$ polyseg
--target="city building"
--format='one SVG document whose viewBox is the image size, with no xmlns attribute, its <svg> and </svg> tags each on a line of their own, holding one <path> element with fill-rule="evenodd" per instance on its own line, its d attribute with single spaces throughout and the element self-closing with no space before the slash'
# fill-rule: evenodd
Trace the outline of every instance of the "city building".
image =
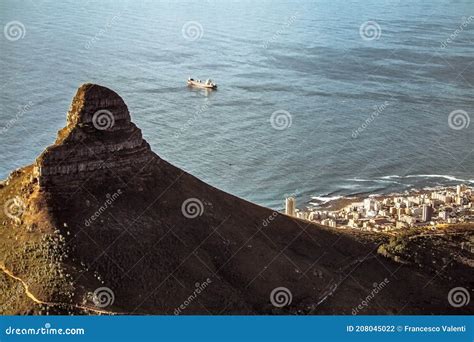
<svg viewBox="0 0 474 342">
<path fill-rule="evenodd" d="M 291 216 L 295 217 L 296 215 L 296 201 L 294 197 L 287 197 L 285 203 L 285 214 Z"/>
<path fill-rule="evenodd" d="M 427 204 L 425 204 L 423 205 L 422 216 L 422 220 L 423 222 L 427 222 L 431 221 L 433 213 L 433 207 Z"/>
<path fill-rule="evenodd" d="M 336 221 L 332 219 L 325 219 L 321 221 L 321 224 L 327 226 L 334 228 L 336 228 Z"/>
<path fill-rule="evenodd" d="M 334 228 L 348 228 L 372 231 L 393 231 L 414 228 L 427 228 L 432 229 L 433 226 L 459 223 L 474 222 L 474 188 L 462 185 L 457 187 L 438 188 L 432 191 L 415 192 L 374 198 L 373 196 L 363 199 L 359 202 L 353 202 L 338 210 L 331 210 L 320 208 L 305 210 L 296 210 L 295 198 L 289 197 L 286 201 L 286 214 L 309 220 Z"/>
<path fill-rule="evenodd" d="M 444 220 L 448 220 L 449 216 L 449 213 L 446 211 L 440 211 L 438 216 L 439 216 L 440 219 Z"/>
</svg>

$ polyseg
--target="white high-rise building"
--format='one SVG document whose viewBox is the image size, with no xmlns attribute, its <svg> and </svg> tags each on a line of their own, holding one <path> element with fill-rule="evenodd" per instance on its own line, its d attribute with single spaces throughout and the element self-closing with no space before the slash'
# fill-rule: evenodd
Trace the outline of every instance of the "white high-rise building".
<svg viewBox="0 0 474 342">
<path fill-rule="evenodd" d="M 296 216 L 295 213 L 296 205 L 296 201 L 294 197 L 287 197 L 285 203 L 285 214 L 291 216 Z"/>
<path fill-rule="evenodd" d="M 466 190 L 466 186 L 463 184 L 459 184 L 461 185 L 457 185 L 456 189 L 456 193 L 459 197 L 460 196 L 462 192 Z"/>
<path fill-rule="evenodd" d="M 380 205 L 378 201 L 374 199 L 370 198 L 366 198 L 368 199 L 364 199 L 363 206 L 364 204 L 364 209 L 367 211 L 373 211 L 373 210 L 377 211 L 380 209 Z"/>
</svg>

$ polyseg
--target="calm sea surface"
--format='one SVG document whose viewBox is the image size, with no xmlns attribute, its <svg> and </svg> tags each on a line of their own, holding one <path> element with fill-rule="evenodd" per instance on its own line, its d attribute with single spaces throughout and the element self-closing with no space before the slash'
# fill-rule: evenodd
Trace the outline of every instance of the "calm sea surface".
<svg viewBox="0 0 474 342">
<path fill-rule="evenodd" d="M 474 184 L 474 63 L 474 16 L 473 0 L 273 1 L 70 1 L 2 0 L 0 4 L 0 22 L 3 33 L 0 37 L 0 178 L 6 177 L 11 170 L 33 162 L 34 158 L 55 139 L 57 130 L 65 125 L 65 116 L 74 93 L 81 83 L 93 82 L 115 89 L 128 104 L 133 119 L 155 151 L 163 158 L 217 187 L 257 203 L 279 209 L 285 196 L 295 194 L 300 205 L 314 197 L 326 198 L 364 193 L 382 193 L 463 182 Z M 185 82 L 189 76 L 202 79 L 213 78 L 219 85 L 218 91 L 208 93 L 187 88 Z"/>
</svg>

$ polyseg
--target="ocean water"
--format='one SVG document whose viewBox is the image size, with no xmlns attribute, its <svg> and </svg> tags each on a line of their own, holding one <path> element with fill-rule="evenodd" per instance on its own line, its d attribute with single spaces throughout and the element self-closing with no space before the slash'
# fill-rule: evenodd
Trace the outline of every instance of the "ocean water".
<svg viewBox="0 0 474 342">
<path fill-rule="evenodd" d="M 284 196 L 294 194 L 300 206 L 315 197 L 327 198 L 365 193 L 384 193 L 416 188 L 474 182 L 474 20 L 474 2 L 470 0 L 407 0 L 235 1 L 71 1 L 1 0 L 0 21 L 3 33 L 0 37 L 0 139 L 2 150 L 0 157 L 0 178 L 6 177 L 11 170 L 33 162 L 36 156 L 55 139 L 57 130 L 64 126 L 66 113 L 77 87 L 83 82 L 93 82 L 112 88 L 124 98 L 136 123 L 155 152 L 165 159 L 219 188 L 257 203 L 277 209 L 282 208 Z M 185 86 L 188 76 L 201 79 L 212 78 L 220 85 L 218 91 L 191 90 Z"/>
</svg>

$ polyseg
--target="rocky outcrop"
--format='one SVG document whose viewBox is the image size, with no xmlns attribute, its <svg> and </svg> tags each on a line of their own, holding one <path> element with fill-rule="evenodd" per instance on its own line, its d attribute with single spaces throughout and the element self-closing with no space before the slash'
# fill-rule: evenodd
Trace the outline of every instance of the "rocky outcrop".
<svg viewBox="0 0 474 342">
<path fill-rule="evenodd" d="M 151 159 L 157 157 L 150 152 L 149 144 L 142 137 L 141 131 L 131 121 L 127 106 L 119 95 L 110 89 L 95 84 L 84 84 L 78 90 L 73 100 L 67 116 L 67 126 L 59 131 L 55 144 L 49 147 L 36 159 L 33 175 L 39 182 L 41 188 L 48 187 L 54 188 L 60 185 L 62 190 L 72 189 L 78 184 L 83 182 L 94 175 L 95 181 L 111 172 L 121 174 L 125 177 L 143 168 Z"/>
</svg>

